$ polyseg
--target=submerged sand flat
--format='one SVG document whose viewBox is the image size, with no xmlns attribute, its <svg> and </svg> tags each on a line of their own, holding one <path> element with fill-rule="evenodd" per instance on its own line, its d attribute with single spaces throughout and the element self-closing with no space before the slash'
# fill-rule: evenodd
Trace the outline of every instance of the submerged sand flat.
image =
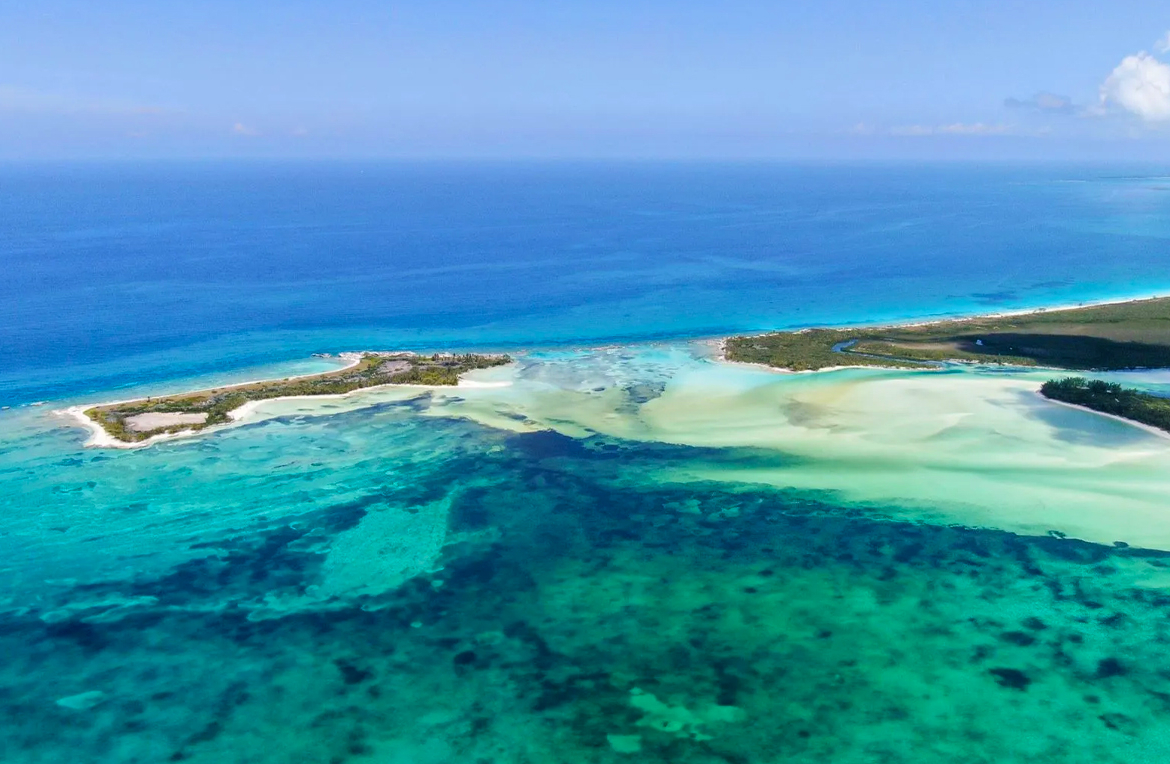
<svg viewBox="0 0 1170 764">
<path fill-rule="evenodd" d="M 493 379 L 509 378 L 510 386 L 436 392 L 429 414 L 462 417 L 514 431 L 549 429 L 580 439 L 595 435 L 700 447 L 757 449 L 772 457 L 749 460 L 728 459 L 686 467 L 675 479 L 735 481 L 831 492 L 835 498 L 858 504 L 896 505 L 921 518 L 1036 534 L 1054 531 L 1106 544 L 1116 541 L 1170 550 L 1170 440 L 1132 425 L 1046 402 L 1035 391 L 1052 372 L 1005 373 L 1001 370 L 957 369 L 938 373 L 851 369 L 814 374 L 789 374 L 705 360 L 691 348 L 676 346 L 535 355 L 514 369 L 492 371 Z"/>
</svg>

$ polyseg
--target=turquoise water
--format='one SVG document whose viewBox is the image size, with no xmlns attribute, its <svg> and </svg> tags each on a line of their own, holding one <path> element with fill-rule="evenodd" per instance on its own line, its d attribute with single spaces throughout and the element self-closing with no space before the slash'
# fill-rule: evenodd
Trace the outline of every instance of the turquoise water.
<svg viewBox="0 0 1170 764">
<path fill-rule="evenodd" d="M 615 169 L 444 169 L 393 178 L 348 168 L 257 178 L 258 169 L 87 169 L 4 176 L 6 253 L 16 265 L 2 283 L 9 409 L 0 413 L 0 646 L 0 757 L 6 762 L 1005 762 L 1164 762 L 1170 754 L 1165 608 L 1170 602 L 1170 441 L 1117 422 L 1043 403 L 1033 393 L 1043 375 L 971 368 L 924 374 L 867 370 L 792 376 L 716 363 L 709 344 L 648 339 L 823 320 L 872 320 L 1158 291 L 1170 213 L 1159 179 L 1096 168 L 653 168 L 634 180 Z M 66 404 L 329 368 L 309 352 L 432 343 L 531 346 L 562 339 L 575 346 L 521 352 L 514 367 L 476 374 L 472 386 L 446 390 L 374 391 L 336 400 L 271 402 L 235 428 L 135 451 L 84 449 L 85 433 L 52 412 Z M 1170 376 L 1156 371 L 1117 377 L 1156 391 L 1170 391 Z"/>
</svg>

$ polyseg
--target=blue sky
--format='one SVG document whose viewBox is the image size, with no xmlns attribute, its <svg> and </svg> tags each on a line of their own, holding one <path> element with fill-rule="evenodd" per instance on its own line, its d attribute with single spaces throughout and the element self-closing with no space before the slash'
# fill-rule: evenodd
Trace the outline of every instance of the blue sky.
<svg viewBox="0 0 1170 764">
<path fill-rule="evenodd" d="M 583 2 L 363 2 L 68 2 L 42 0 L 0 8 L 0 158 L 270 157 L 863 158 L 1170 158 L 1170 3 L 1141 0 L 1015 0 L 752 2 Z"/>
</svg>

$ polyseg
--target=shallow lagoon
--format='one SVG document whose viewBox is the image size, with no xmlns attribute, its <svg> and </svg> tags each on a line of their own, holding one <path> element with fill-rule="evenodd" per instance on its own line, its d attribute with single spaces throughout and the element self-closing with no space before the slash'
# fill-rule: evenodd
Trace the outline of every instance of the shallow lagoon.
<svg viewBox="0 0 1170 764">
<path fill-rule="evenodd" d="M 1165 616 L 1170 591 L 1170 521 L 1162 520 L 1170 442 L 1122 423 L 1046 404 L 1033 394 L 1042 375 L 961 369 L 931 374 L 862 370 L 794 376 L 712 362 L 707 345 L 675 344 L 527 354 L 516 367 L 473 375 L 477 385 L 444 391 L 370 390 L 341 400 L 268 402 L 243 426 L 135 452 L 82 450 L 83 434 L 38 408 L 7 415 L 0 475 L 9 504 L 0 541 L 3 600 L 0 757 L 7 761 L 489 762 L 1164 761 L 1170 754 L 1170 667 Z M 1165 380 L 1147 373 L 1139 381 L 1155 389 Z"/>
<path fill-rule="evenodd" d="M 517 369 L 497 372 L 493 378 L 515 377 L 508 388 L 485 387 L 439 395 L 429 414 L 466 416 L 493 426 L 525 430 L 549 428 L 576 438 L 596 433 L 630 440 L 722 449 L 757 449 L 761 458 L 688 465 L 672 477 L 748 483 L 826 492 L 835 501 L 896 505 L 906 517 L 1043 534 L 1051 530 L 1101 543 L 1124 542 L 1170 550 L 1170 520 L 1163 511 L 1170 482 L 1170 440 L 1119 421 L 1047 403 L 1035 391 L 1052 372 L 1024 372 L 956 367 L 935 373 L 861 369 L 797 375 L 710 361 L 704 346 L 666 346 L 532 357 Z M 1146 373 L 1138 378 L 1157 390 L 1157 375 Z"/>
</svg>

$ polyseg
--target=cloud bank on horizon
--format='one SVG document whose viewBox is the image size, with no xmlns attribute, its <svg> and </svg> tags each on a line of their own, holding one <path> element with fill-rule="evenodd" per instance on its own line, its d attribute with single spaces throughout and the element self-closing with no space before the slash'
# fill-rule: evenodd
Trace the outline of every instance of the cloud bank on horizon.
<svg viewBox="0 0 1170 764">
<path fill-rule="evenodd" d="M 1117 0 L 1106 10 L 1098 0 L 1063 0 L 1058 14 L 1050 4 L 947 4 L 926 12 L 920 2 L 827 0 L 811 5 L 732 0 L 718 7 L 693 0 L 631 4 L 616 0 L 562 5 L 513 0 L 494 10 L 474 4 L 408 4 L 399 0 L 345 0 L 292 13 L 278 5 L 207 0 L 218 12 L 121 0 L 83 6 L 68 0 L 43 0 L 0 8 L 0 159 L 137 157 L 474 158 L 620 158 L 1081 157 L 1170 159 L 1170 34 L 1164 0 Z"/>
<path fill-rule="evenodd" d="M 1161 123 L 1170 123 L 1170 64 L 1144 50 L 1123 58 L 1098 88 L 1098 103 L 1089 106 L 1077 105 L 1070 97 L 1042 91 L 1028 98 L 1007 97 L 1002 104 L 1009 110 L 1029 112 L 1045 115 L 1072 115 L 1086 118 L 1135 117 L 1151 127 L 1162 127 Z M 861 121 L 847 132 L 856 135 L 884 135 L 902 137 L 959 136 L 1025 136 L 1042 137 L 1052 134 L 1052 127 L 1028 128 L 1014 124 L 981 122 L 967 123 L 960 122 L 936 125 L 912 124 L 879 128 Z M 1159 54 L 1170 54 L 1170 30 L 1153 47 Z"/>
</svg>

